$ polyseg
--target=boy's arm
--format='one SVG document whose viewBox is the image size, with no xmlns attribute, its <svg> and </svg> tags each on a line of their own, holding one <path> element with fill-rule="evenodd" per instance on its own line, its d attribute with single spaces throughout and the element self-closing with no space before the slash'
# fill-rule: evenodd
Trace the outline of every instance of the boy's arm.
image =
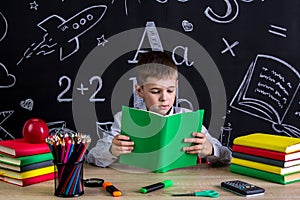
<svg viewBox="0 0 300 200">
<path fill-rule="evenodd" d="M 119 158 L 113 155 L 112 155 L 110 150 L 112 143 L 113 138 L 117 135 L 120 134 L 121 120 L 121 114 L 119 111 L 114 117 L 114 123 L 112 124 L 110 132 L 108 133 L 103 134 L 103 138 L 101 138 L 97 141 L 96 146 L 91 149 L 88 154 L 86 158 L 87 163 L 92 163 L 98 166 L 103 167 L 107 167 L 118 159 Z"/>
<path fill-rule="evenodd" d="M 215 165 L 226 165 L 230 164 L 232 156 L 232 154 L 230 150 L 227 147 L 223 146 L 219 140 L 211 136 L 207 130 L 204 126 L 202 126 L 202 130 L 201 132 L 205 134 L 210 143 L 212 144 L 213 148 L 213 155 L 209 156 L 206 157 L 207 161 L 212 164 Z"/>
</svg>

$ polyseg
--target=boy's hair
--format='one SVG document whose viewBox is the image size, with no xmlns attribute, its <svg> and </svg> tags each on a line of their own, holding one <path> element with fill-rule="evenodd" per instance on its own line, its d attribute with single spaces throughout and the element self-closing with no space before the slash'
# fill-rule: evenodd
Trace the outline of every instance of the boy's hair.
<svg viewBox="0 0 300 200">
<path fill-rule="evenodd" d="M 139 57 L 137 65 L 137 83 L 139 86 L 143 86 L 146 82 L 148 77 L 153 77 L 159 79 L 176 78 L 176 80 L 178 76 L 178 72 L 177 67 L 173 60 L 171 56 L 165 52 L 155 51 L 151 51 L 149 52 L 140 54 Z"/>
</svg>

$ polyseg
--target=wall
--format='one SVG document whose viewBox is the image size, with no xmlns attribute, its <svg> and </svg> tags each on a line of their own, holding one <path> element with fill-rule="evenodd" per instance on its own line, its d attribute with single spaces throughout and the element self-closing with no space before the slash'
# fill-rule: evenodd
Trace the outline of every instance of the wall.
<svg viewBox="0 0 300 200">
<path fill-rule="evenodd" d="M 69 129 L 91 134 L 94 142 L 107 130 L 115 113 L 121 109 L 121 105 L 133 102 L 138 106 L 139 100 L 132 94 L 134 82 L 134 69 L 136 57 L 144 48 L 169 51 L 178 65 L 180 74 L 177 104 L 195 109 L 205 108 L 205 124 L 213 136 L 219 137 L 223 144 L 230 146 L 232 141 L 236 136 L 256 132 L 262 132 L 300 137 L 299 56 L 300 44 L 299 40 L 300 26 L 300 16 L 298 12 L 300 1 L 292 0 L 287 2 L 279 0 L 207 0 L 203 1 L 175 0 L 125 0 L 87 1 L 71 0 L 50 1 L 31 0 L 27 1 L 2 1 L 0 9 L 0 90 L 1 95 L 0 106 L 0 136 L 2 140 L 22 137 L 22 127 L 26 120 L 32 117 L 43 118 L 47 123 L 64 121 Z M 62 125 L 58 123 L 54 127 Z"/>
</svg>

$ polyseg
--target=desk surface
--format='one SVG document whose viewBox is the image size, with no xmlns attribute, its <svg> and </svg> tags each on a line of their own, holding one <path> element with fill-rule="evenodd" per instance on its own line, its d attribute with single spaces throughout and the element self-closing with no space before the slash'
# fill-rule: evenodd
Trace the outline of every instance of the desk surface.
<svg viewBox="0 0 300 200">
<path fill-rule="evenodd" d="M 266 193 L 262 196 L 250 197 L 254 200 L 261 199 L 268 199 L 272 200 L 279 199 L 298 199 L 300 196 L 300 182 L 287 185 L 283 185 L 236 174 L 230 172 L 228 166 L 215 168 L 204 164 L 199 165 L 195 167 L 170 171 L 165 173 L 142 172 L 136 173 L 131 172 L 118 170 L 113 168 L 101 168 L 86 164 L 84 168 L 84 178 L 98 177 L 113 183 L 116 187 L 122 191 L 123 197 L 113 197 L 101 188 L 84 188 L 84 195 L 70 199 L 110 199 L 114 198 L 135 200 L 150 199 L 162 199 L 166 200 L 170 199 L 175 200 L 201 198 L 199 197 L 173 197 L 172 194 L 177 193 L 184 193 L 210 189 L 216 190 L 220 195 L 219 199 L 226 199 L 230 200 L 239 199 L 246 199 L 244 197 L 233 194 L 220 188 L 220 183 L 223 181 L 238 179 L 258 185 L 266 189 Z M 0 182 L 0 198 L 6 200 L 16 199 L 29 200 L 63 199 L 58 197 L 54 196 L 54 181 L 48 181 L 24 187 L 15 186 L 4 182 Z M 138 193 L 140 187 L 149 185 L 167 179 L 173 180 L 174 184 L 172 187 L 164 189 L 157 190 L 147 194 Z M 210 199 L 206 197 L 205 199 Z"/>
</svg>

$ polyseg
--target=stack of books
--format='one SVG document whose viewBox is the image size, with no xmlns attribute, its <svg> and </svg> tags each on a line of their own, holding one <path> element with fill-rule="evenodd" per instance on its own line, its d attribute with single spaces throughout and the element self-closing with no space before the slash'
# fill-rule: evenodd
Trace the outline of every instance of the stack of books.
<svg viewBox="0 0 300 200">
<path fill-rule="evenodd" d="M 0 180 L 16 185 L 20 186 L 24 186 L 31 185 L 37 183 L 54 179 L 54 174 L 53 157 L 47 144 L 46 143 L 38 143 L 36 144 L 27 142 L 23 139 L 17 139 L 13 140 L 8 140 L 0 141 Z"/>
<path fill-rule="evenodd" d="M 230 167 L 230 171 L 236 173 L 282 184 L 287 184 L 300 181 L 300 138 L 259 133 L 255 133 L 235 138 L 233 142 L 232 151 L 233 156 Z"/>
</svg>

